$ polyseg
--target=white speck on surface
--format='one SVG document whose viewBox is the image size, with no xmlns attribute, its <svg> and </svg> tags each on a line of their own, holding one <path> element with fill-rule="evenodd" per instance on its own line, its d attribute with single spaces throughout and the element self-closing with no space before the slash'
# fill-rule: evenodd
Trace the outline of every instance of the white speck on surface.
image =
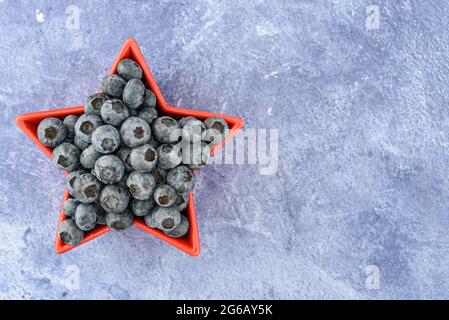
<svg viewBox="0 0 449 320">
<path fill-rule="evenodd" d="M 41 13 L 39 9 L 36 9 L 35 14 L 37 22 L 42 23 L 44 22 L 44 14 L 42 11 Z"/>
</svg>

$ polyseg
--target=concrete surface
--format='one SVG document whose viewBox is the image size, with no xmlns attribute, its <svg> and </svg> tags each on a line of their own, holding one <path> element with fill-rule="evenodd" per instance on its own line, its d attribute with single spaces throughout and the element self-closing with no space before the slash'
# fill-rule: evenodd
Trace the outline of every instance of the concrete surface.
<svg viewBox="0 0 449 320">
<path fill-rule="evenodd" d="M 0 5 L 0 71 L 0 115 L 2 160 L 0 164 L 0 298 L 70 299 L 255 298 L 345 298 L 449 298 L 449 217 L 448 206 L 449 52 L 449 1 L 365 1 L 359 0 L 309 1 L 127 1 L 23 1 L 1 0 Z M 137 229 L 108 234 L 64 255 L 53 254 L 54 233 L 62 198 L 63 176 L 14 124 L 16 114 L 78 105 L 95 90 L 128 35 L 136 37 L 169 104 L 242 116 L 248 128 L 273 128 L 279 131 L 279 163 L 275 175 L 261 175 L 260 164 L 214 165 L 202 171 L 196 194 L 202 253 L 195 259 Z"/>
</svg>

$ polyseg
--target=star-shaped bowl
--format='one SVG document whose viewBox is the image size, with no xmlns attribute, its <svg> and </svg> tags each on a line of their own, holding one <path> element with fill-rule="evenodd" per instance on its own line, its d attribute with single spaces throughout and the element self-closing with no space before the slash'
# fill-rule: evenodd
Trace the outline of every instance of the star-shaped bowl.
<svg viewBox="0 0 449 320">
<path fill-rule="evenodd" d="M 112 65 L 109 74 L 114 74 L 120 61 L 126 58 L 130 58 L 136 61 L 141 67 L 143 71 L 143 81 L 146 86 L 154 92 L 157 100 L 157 108 L 160 115 L 167 115 L 177 118 L 188 116 L 193 116 L 199 119 L 203 120 L 213 116 L 218 116 L 223 118 L 229 125 L 229 133 L 224 141 L 214 146 L 211 150 L 211 156 L 235 135 L 237 131 L 243 127 L 244 122 L 239 118 L 227 115 L 213 113 L 174 107 L 167 104 L 158 86 L 151 73 L 147 63 L 137 43 L 134 38 L 128 38 L 124 44 Z M 192 256 L 197 256 L 200 252 L 200 245 L 193 193 L 190 193 L 188 206 L 183 213 L 187 216 L 190 226 L 188 233 L 184 236 L 180 238 L 173 238 L 166 235 L 160 230 L 148 227 L 144 222 L 143 217 L 135 217 L 133 224 L 136 227 L 157 237 Z M 56 117 L 62 119 L 69 115 L 73 114 L 80 115 L 84 113 L 83 105 L 74 107 L 48 111 L 34 112 L 17 116 L 16 123 L 32 141 L 36 144 L 51 158 L 52 153 L 52 149 L 42 144 L 37 137 L 37 125 L 44 119 L 50 117 Z M 83 241 L 77 246 L 79 246 L 111 230 L 106 226 L 98 225 L 93 230 L 86 232 Z M 56 232 L 55 251 L 58 253 L 64 253 L 77 247 L 66 244 L 60 239 L 58 232 Z M 58 222 L 58 227 L 61 222 L 67 218 L 61 209 Z M 66 189 L 64 192 L 63 201 L 70 197 Z"/>
</svg>

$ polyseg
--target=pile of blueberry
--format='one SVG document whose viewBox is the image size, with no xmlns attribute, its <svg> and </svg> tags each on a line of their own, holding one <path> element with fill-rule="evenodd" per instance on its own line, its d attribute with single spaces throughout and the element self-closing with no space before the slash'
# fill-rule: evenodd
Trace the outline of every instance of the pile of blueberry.
<svg viewBox="0 0 449 320">
<path fill-rule="evenodd" d="M 85 104 L 83 116 L 69 115 L 62 120 L 57 118 L 47 118 L 40 122 L 37 131 L 39 140 L 45 145 L 53 148 L 52 161 L 58 168 L 69 172 L 66 182 L 68 193 L 72 196 L 64 202 L 63 211 L 68 218 L 61 223 L 58 232 L 62 241 L 73 246 L 78 245 L 83 240 L 84 232 L 94 229 L 97 224 L 104 225 L 116 230 L 122 230 L 132 225 L 134 217 L 143 217 L 146 224 L 150 227 L 159 229 L 170 237 L 182 237 L 189 231 L 189 222 L 186 216 L 180 213 L 188 206 L 188 193 L 194 189 L 195 177 L 191 171 L 204 167 L 210 160 L 210 147 L 220 142 L 227 135 L 228 125 L 221 117 L 210 117 L 203 122 L 194 117 L 175 119 L 169 116 L 159 116 L 156 106 L 157 102 L 154 93 L 146 87 L 142 81 L 142 68 L 132 59 L 124 59 L 119 63 L 116 74 L 104 78 L 101 83 L 102 92 L 90 96 Z"/>
</svg>

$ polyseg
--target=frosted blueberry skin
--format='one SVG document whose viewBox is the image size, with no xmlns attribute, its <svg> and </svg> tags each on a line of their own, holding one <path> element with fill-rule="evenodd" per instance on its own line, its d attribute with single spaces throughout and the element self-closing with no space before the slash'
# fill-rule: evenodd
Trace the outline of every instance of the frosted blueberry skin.
<svg viewBox="0 0 449 320">
<path fill-rule="evenodd" d="M 120 61 L 117 67 L 117 74 L 125 80 L 128 81 L 132 79 L 141 79 L 143 74 L 141 67 L 133 60 L 131 59 L 125 59 Z"/>
<path fill-rule="evenodd" d="M 107 154 L 115 152 L 120 147 L 121 143 L 121 139 L 120 134 L 116 128 L 110 125 L 104 125 L 99 127 L 93 132 L 92 137 L 92 145 L 96 151 L 103 154 Z"/>
<path fill-rule="evenodd" d="M 107 100 L 107 96 L 103 93 L 96 93 L 90 96 L 89 96 L 84 105 L 84 113 L 88 115 L 95 115 L 100 116 L 102 107 L 105 101 Z"/>
<path fill-rule="evenodd" d="M 72 196 L 76 195 L 75 194 L 74 187 L 76 179 L 81 175 L 88 172 L 82 169 L 79 169 L 71 172 L 70 172 L 66 178 L 66 186 L 68 193 Z"/>
<path fill-rule="evenodd" d="M 62 221 L 59 227 L 58 232 L 60 238 L 63 242 L 72 246 L 75 246 L 79 244 L 83 241 L 84 236 L 84 232 L 76 226 L 76 222 L 71 219 L 67 219 L 63 221 Z"/>
<path fill-rule="evenodd" d="M 84 114 L 80 116 L 75 124 L 75 134 L 78 138 L 87 143 L 91 143 L 93 133 L 99 127 L 103 125 L 103 123 L 100 117 L 96 115 L 95 115 Z"/>
<path fill-rule="evenodd" d="M 186 117 L 182 117 L 182 118 L 178 120 L 179 125 L 181 128 L 184 127 L 184 126 L 188 121 L 193 120 L 198 120 L 198 119 L 192 116 L 188 116 Z"/>
<path fill-rule="evenodd" d="M 183 122 L 181 133 L 182 133 L 182 138 L 186 141 L 191 142 L 193 143 L 198 142 L 204 139 L 206 135 L 206 127 L 203 122 L 197 119 L 193 118 Z"/>
<path fill-rule="evenodd" d="M 171 117 L 167 116 L 163 116 L 156 119 L 152 122 L 152 132 L 154 136 L 159 142 L 166 143 L 178 143 L 181 139 L 181 129 L 179 125 L 178 121 Z"/>
<path fill-rule="evenodd" d="M 79 229 L 86 231 L 92 230 L 96 225 L 97 221 L 97 212 L 96 207 L 90 204 L 84 204 L 82 203 L 77 207 L 75 215 L 75 222 Z"/>
<path fill-rule="evenodd" d="M 176 206 L 167 207 L 163 207 L 157 206 L 152 210 L 151 214 L 144 217 L 145 222 L 148 226 L 153 228 L 157 228 L 163 231 L 167 231 L 172 230 L 181 222 L 181 214 Z"/>
<path fill-rule="evenodd" d="M 95 150 L 95 148 L 91 145 L 87 148 L 81 153 L 80 160 L 81 165 L 85 168 L 90 169 L 94 168 L 95 163 L 103 154 Z"/>
<path fill-rule="evenodd" d="M 64 118 L 63 123 L 65 126 L 67 130 L 67 137 L 73 139 L 75 135 L 75 124 L 79 117 L 76 115 L 72 115 L 74 114 L 70 115 L 69 115 Z"/>
<path fill-rule="evenodd" d="M 120 231 L 130 227 L 132 224 L 134 219 L 134 215 L 128 210 L 119 213 L 115 213 L 111 212 L 106 213 L 105 218 L 106 225 L 110 228 L 115 230 Z"/>
<path fill-rule="evenodd" d="M 122 96 L 123 91 L 126 85 L 126 81 L 122 78 L 120 76 L 113 74 L 115 75 L 106 76 L 101 82 L 101 87 L 104 92 L 106 94 L 116 98 L 121 98 Z"/>
<path fill-rule="evenodd" d="M 67 135 L 67 129 L 63 122 L 57 118 L 46 118 L 39 123 L 37 130 L 37 135 L 40 142 L 49 147 L 55 147 L 62 143 L 66 139 Z"/>
<path fill-rule="evenodd" d="M 105 124 L 108 124 L 116 127 L 120 127 L 123 122 L 129 117 L 129 110 L 120 100 L 116 99 L 106 100 L 101 109 L 101 118 Z"/>
<path fill-rule="evenodd" d="M 149 144 L 145 144 L 145 145 L 132 149 L 129 156 L 129 161 L 131 165 L 136 171 L 143 172 L 149 172 L 155 168 L 158 161 L 158 155 L 156 150 L 153 146 Z"/>
<path fill-rule="evenodd" d="M 76 134 L 73 140 L 73 144 L 77 147 L 82 151 L 89 147 L 90 145 L 90 143 L 84 141 L 77 135 Z"/>
<path fill-rule="evenodd" d="M 98 180 L 105 184 L 110 184 L 119 183 L 123 177 L 125 171 L 125 167 L 123 163 L 119 157 L 115 155 L 103 155 L 96 161 L 94 166 L 95 174 Z"/>
<path fill-rule="evenodd" d="M 169 207 L 173 205 L 177 199 L 177 194 L 175 190 L 170 186 L 166 184 L 162 184 L 157 187 L 156 188 L 153 195 L 156 204 L 162 207 Z"/>
<path fill-rule="evenodd" d="M 94 202 L 90 205 L 94 206 L 97 216 L 97 222 L 96 220 L 97 225 L 104 225 L 106 224 L 105 217 L 106 213 L 105 211 L 98 202 Z"/>
<path fill-rule="evenodd" d="M 200 169 L 204 167 L 209 163 L 210 159 L 210 155 L 211 151 L 209 145 L 203 141 L 199 142 L 193 143 L 181 143 L 182 147 L 182 163 L 190 168 L 190 169 L 195 170 Z"/>
<path fill-rule="evenodd" d="M 102 207 L 106 212 L 119 213 L 123 212 L 128 206 L 130 198 L 129 192 L 126 188 L 116 184 L 114 185 L 106 185 L 101 191 L 99 198 L 99 202 Z"/>
<path fill-rule="evenodd" d="M 148 143 L 151 137 L 151 129 L 149 125 L 142 119 L 137 117 L 131 117 L 125 120 L 120 129 L 120 132 L 123 143 L 130 148 L 134 148 L 144 144 Z"/>
<path fill-rule="evenodd" d="M 140 200 L 148 200 L 153 194 L 156 184 L 154 177 L 150 173 L 146 173 L 134 171 L 128 177 L 126 184 L 128 188 L 129 192 L 133 198 Z"/>
<path fill-rule="evenodd" d="M 150 90 L 149 89 L 145 89 L 145 93 L 143 101 L 141 106 L 145 108 L 145 107 L 154 108 L 156 107 L 156 103 L 157 103 L 155 94 Z"/>
<path fill-rule="evenodd" d="M 182 161 L 182 152 L 179 146 L 180 145 L 166 144 L 162 144 L 157 148 L 158 162 L 158 166 L 163 169 L 170 169 L 174 168 L 179 165 Z"/>
<path fill-rule="evenodd" d="M 131 212 L 136 216 L 145 216 L 151 213 L 151 210 L 154 208 L 155 204 L 154 200 L 151 196 L 148 200 L 142 200 L 132 199 L 130 204 Z"/>
<path fill-rule="evenodd" d="M 92 203 L 98 200 L 100 192 L 102 188 L 102 185 L 96 177 L 90 173 L 84 173 L 77 177 L 73 184 L 74 195 L 77 200 L 83 203 Z"/>
<path fill-rule="evenodd" d="M 134 171 L 134 169 L 131 165 L 130 160 L 130 154 L 132 149 L 126 146 L 122 146 L 117 152 L 116 155 L 121 159 L 125 166 L 125 172 L 129 173 L 133 171 Z"/>
<path fill-rule="evenodd" d="M 79 201 L 73 198 L 69 198 L 64 202 L 63 207 L 64 214 L 69 217 L 73 217 L 75 214 L 77 208 L 80 203 Z"/>
<path fill-rule="evenodd" d="M 189 222 L 187 218 L 183 215 L 181 215 L 181 220 L 179 224 L 173 229 L 171 230 L 163 230 L 165 234 L 169 236 L 174 238 L 178 238 L 182 237 L 188 233 L 189 229 Z"/>
<path fill-rule="evenodd" d="M 140 107 L 144 99 L 145 89 L 145 87 L 143 83 L 138 79 L 132 79 L 127 82 L 122 94 L 122 99 L 126 106 L 130 108 L 131 109 L 136 109 Z"/>
<path fill-rule="evenodd" d="M 170 170 L 167 174 L 166 183 L 173 187 L 178 193 L 187 193 L 192 191 L 195 186 L 196 178 L 190 169 L 187 166 L 182 165 Z"/>
<path fill-rule="evenodd" d="M 227 135 L 229 131 L 229 127 L 226 121 L 220 117 L 215 116 L 209 118 L 204 121 L 204 124 L 206 128 L 206 134 L 203 140 L 209 142 L 213 145 L 215 145 L 222 141 Z"/>
<path fill-rule="evenodd" d="M 140 110 L 138 113 L 138 117 L 141 118 L 146 121 L 148 125 L 151 125 L 154 120 L 157 119 L 158 115 L 158 111 L 154 108 L 148 107 L 142 107 L 144 108 L 140 108 Z"/>
<path fill-rule="evenodd" d="M 81 152 L 75 145 L 68 143 L 62 143 L 54 148 L 52 154 L 52 161 L 56 167 L 62 170 L 69 171 L 73 171 L 79 166 L 80 162 L 80 156 Z"/>
</svg>

